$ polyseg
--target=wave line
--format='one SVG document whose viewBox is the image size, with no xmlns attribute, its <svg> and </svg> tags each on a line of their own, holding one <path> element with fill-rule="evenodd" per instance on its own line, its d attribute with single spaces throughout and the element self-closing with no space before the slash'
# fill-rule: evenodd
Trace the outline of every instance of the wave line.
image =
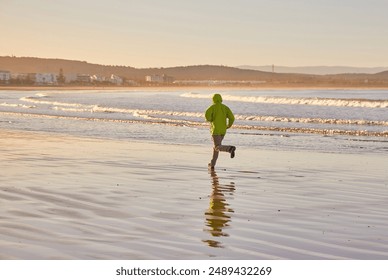
<svg viewBox="0 0 388 280">
<path fill-rule="evenodd" d="M 306 97 L 285 97 L 263 96 L 245 96 L 223 95 L 223 99 L 229 101 L 234 101 L 252 103 L 265 103 L 272 104 L 295 105 L 304 105 L 325 106 L 348 107 L 355 107 L 378 108 L 388 108 L 388 100 L 357 99 L 334 98 Z M 180 95 L 181 97 L 188 98 L 207 99 L 211 99 L 212 95 L 207 94 L 189 93 L 185 93 Z"/>
<path fill-rule="evenodd" d="M 156 124 L 174 126 L 201 127 L 209 127 L 208 123 L 204 122 L 181 120 L 177 120 L 161 118 L 150 118 L 150 120 L 130 120 L 102 118 L 98 118 L 69 116 L 61 116 L 40 114 L 28 113 L 4 112 L 0 112 L 0 114 L 7 115 L 15 115 L 27 117 L 40 117 L 56 119 L 63 119 L 78 120 L 108 122 L 127 123 L 148 124 Z M 374 131 L 358 130 L 325 129 L 309 128 L 281 127 L 270 126 L 242 125 L 234 125 L 232 129 L 243 130 L 274 131 L 279 132 L 283 132 L 307 134 L 336 135 L 360 136 L 377 137 L 388 137 L 388 131 L 376 132 Z"/>
</svg>

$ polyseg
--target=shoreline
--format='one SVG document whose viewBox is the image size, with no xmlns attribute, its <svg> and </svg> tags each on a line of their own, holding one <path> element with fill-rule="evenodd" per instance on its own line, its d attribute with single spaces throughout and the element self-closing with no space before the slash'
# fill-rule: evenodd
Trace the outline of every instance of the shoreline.
<svg viewBox="0 0 388 280">
<path fill-rule="evenodd" d="M 241 86 L 237 85 L 225 86 L 149 86 L 127 87 L 121 87 L 87 86 L 67 86 L 63 87 L 59 86 L 5 86 L 0 86 L 0 91 L 31 91 L 46 91 L 55 90 L 59 91 L 74 90 L 106 90 L 129 91 L 157 90 L 160 91 L 183 90 L 191 90 L 195 89 L 208 90 L 228 90 L 232 89 L 255 90 L 388 90 L 388 86 L 375 86 L 371 87 L 363 86 L 282 86 L 284 85 L 276 86 Z"/>
<path fill-rule="evenodd" d="M 284 259 L 288 260 L 307 259 L 388 259 L 388 225 L 386 221 L 388 197 L 388 181 L 385 155 L 330 154 L 300 151 L 272 151 L 240 148 L 233 160 L 221 153 L 216 171 L 209 173 L 206 164 L 211 152 L 211 145 L 175 145 L 54 135 L 42 132 L 24 132 L 0 129 L 0 152 L 3 174 L 0 178 L 0 227 L 0 259 L 215 259 Z"/>
</svg>

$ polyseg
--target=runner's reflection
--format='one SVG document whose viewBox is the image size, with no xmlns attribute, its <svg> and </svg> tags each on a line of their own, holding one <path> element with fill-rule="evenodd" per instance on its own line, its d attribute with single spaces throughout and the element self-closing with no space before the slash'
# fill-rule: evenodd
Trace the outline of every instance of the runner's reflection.
<svg viewBox="0 0 388 280">
<path fill-rule="evenodd" d="M 209 207 L 205 213 L 206 225 L 205 231 L 207 231 L 211 234 L 213 238 L 209 240 L 204 240 L 209 246 L 214 247 L 223 247 L 221 242 L 217 239 L 221 237 L 226 237 L 229 235 L 225 232 L 225 228 L 228 227 L 231 220 L 231 215 L 229 214 L 234 212 L 227 202 L 225 195 L 233 195 L 235 188 L 234 182 L 227 185 L 219 184 L 219 179 L 215 171 L 211 170 L 210 172 L 212 184 L 212 192 L 210 196 L 210 203 Z"/>
</svg>

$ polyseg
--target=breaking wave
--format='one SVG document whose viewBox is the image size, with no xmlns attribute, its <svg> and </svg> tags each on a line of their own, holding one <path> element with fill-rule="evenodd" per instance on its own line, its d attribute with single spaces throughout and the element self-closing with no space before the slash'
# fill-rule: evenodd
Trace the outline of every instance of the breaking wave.
<svg viewBox="0 0 388 280">
<path fill-rule="evenodd" d="M 325 106 L 348 107 L 355 107 L 378 108 L 388 108 L 388 100 L 355 99 L 334 98 L 306 97 L 291 97 L 257 96 L 244 96 L 226 95 L 222 95 L 222 99 L 229 101 L 235 101 L 253 103 L 266 103 L 273 104 L 296 105 L 304 105 Z M 186 98 L 211 99 L 212 95 L 210 94 L 186 93 L 179 96 Z"/>
<path fill-rule="evenodd" d="M 86 107 L 89 105 L 85 105 L 76 103 L 72 103 L 58 102 L 54 101 L 42 100 L 41 98 L 33 97 L 24 97 L 20 98 L 20 102 L 21 101 L 38 104 L 53 105 L 59 106 L 76 107 Z M 46 97 L 48 96 L 43 96 Z"/>
<path fill-rule="evenodd" d="M 33 108 L 37 107 L 32 105 L 18 104 L 10 103 L 2 102 L 4 103 L 0 103 L 0 106 L 5 107 L 10 107 L 17 108 L 15 107 L 24 108 Z"/>
<path fill-rule="evenodd" d="M 159 124 L 173 126 L 202 127 L 208 127 L 207 123 L 198 121 L 178 120 L 163 118 L 155 118 L 148 116 L 142 119 L 115 119 L 96 117 L 66 116 L 61 116 L 42 114 L 8 112 L 0 112 L 2 115 L 19 115 L 32 118 L 68 119 L 74 120 L 78 120 L 100 122 L 132 123 L 149 124 Z M 329 135 L 339 135 L 358 136 L 381 137 L 388 137 L 388 131 L 383 131 L 381 132 L 377 131 L 355 130 L 334 129 L 324 128 L 309 128 L 303 127 L 299 128 L 293 127 L 261 126 L 257 125 L 234 125 L 233 128 L 238 130 L 263 131 L 285 132 L 294 133 L 314 134 Z"/>
<path fill-rule="evenodd" d="M 25 116 L 55 118 L 94 121 L 140 123 L 162 124 L 176 126 L 204 127 L 209 125 L 205 122 L 203 112 L 174 111 L 166 110 L 152 110 L 132 108 L 127 108 L 107 107 L 96 104 L 87 104 L 60 102 L 49 98 L 44 94 L 32 97 L 23 97 L 18 100 L 23 104 L 16 104 L 0 103 L 0 106 L 15 107 L 22 108 L 23 112 L 13 112 L 16 114 L 22 114 Z M 234 128 L 242 130 L 262 130 L 284 132 L 332 135 L 350 135 L 384 137 L 388 137 L 388 131 L 378 128 L 379 131 L 374 131 L 364 130 L 369 126 L 388 126 L 388 121 L 384 120 L 368 120 L 324 118 L 294 117 L 254 115 L 235 114 L 236 119 L 240 121 L 235 123 Z M 271 100 L 276 100 L 282 102 L 299 100 L 299 104 L 306 99 L 282 98 L 271 97 Z M 209 95 L 201 94 L 189 94 L 180 95 L 185 97 L 202 98 L 209 98 Z M 243 97 L 224 95 L 224 99 L 229 100 L 237 97 L 240 102 Z M 349 125 L 353 126 L 351 131 L 344 127 L 337 127 L 334 125 Z M 250 97 L 245 100 L 257 100 L 248 102 L 256 102 L 260 97 Z M 311 124 L 310 127 L 298 125 L 298 123 Z M 322 102 L 328 100 L 322 99 L 315 100 L 311 98 L 311 101 L 318 101 Z M 287 125 L 276 125 L 277 122 L 288 123 Z M 371 106 L 365 100 L 362 106 Z M 380 99 L 375 102 L 380 102 L 380 107 L 384 105 Z M 333 102 L 340 99 L 328 99 Z"/>
<path fill-rule="evenodd" d="M 174 117 L 175 122 L 177 118 L 196 118 L 203 119 L 204 117 L 203 113 L 199 112 L 187 112 L 173 111 L 155 110 L 133 109 L 106 107 L 94 104 L 90 105 L 75 103 L 68 103 L 38 99 L 34 97 L 24 97 L 19 100 L 23 101 L 38 104 L 53 105 L 52 109 L 57 111 L 72 112 L 105 113 L 112 113 L 129 114 L 135 117 L 147 119 L 165 119 L 169 117 Z M 388 121 L 365 120 L 322 118 L 312 118 L 292 117 L 270 116 L 248 115 L 235 115 L 237 120 L 247 121 L 270 122 L 306 123 L 329 124 L 352 125 L 365 125 L 388 126 Z M 17 104 L 26 108 L 32 108 L 32 106 Z"/>
</svg>

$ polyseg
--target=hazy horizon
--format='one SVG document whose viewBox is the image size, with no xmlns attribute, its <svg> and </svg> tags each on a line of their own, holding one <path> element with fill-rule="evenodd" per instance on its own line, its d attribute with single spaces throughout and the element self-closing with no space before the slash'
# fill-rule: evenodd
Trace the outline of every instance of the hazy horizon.
<svg viewBox="0 0 388 280">
<path fill-rule="evenodd" d="M 97 0 L 70 1 L 28 0 L 23 2 L 0 0 L 0 24 L 5 27 L 2 32 L 3 43 L 0 47 L 0 56 L 53 58 L 86 61 L 97 64 L 110 65 L 123 65 L 138 68 L 183 66 L 190 65 L 225 65 L 233 67 L 240 65 L 280 65 L 290 67 L 329 66 L 366 67 L 385 67 L 388 63 L 388 32 L 386 28 L 388 21 L 385 12 L 388 7 L 388 2 L 381 0 L 366 1 L 356 0 L 332 1 L 334 0 L 262 1 L 245 0 L 228 3 L 218 0 L 210 1 L 183 1 L 173 0 L 162 2 L 154 0 L 126 1 L 113 0 L 109 2 Z"/>
<path fill-rule="evenodd" d="M 26 56 L 17 56 L 12 54 L 10 55 L 0 55 L 0 57 L 23 58 L 51 59 L 54 60 L 64 60 L 84 62 L 91 64 L 106 66 L 130 67 L 137 68 L 172 68 L 177 67 L 200 66 L 221 66 L 238 68 L 249 67 L 269 67 L 276 66 L 274 67 L 295 68 L 320 68 L 318 67 L 327 68 L 350 68 L 371 69 L 384 68 L 388 68 L 388 66 L 364 66 L 366 67 L 361 66 L 339 65 L 296 65 L 292 66 L 288 65 L 264 64 L 260 65 L 246 64 L 235 65 L 217 64 L 198 64 L 182 65 L 160 66 L 136 67 L 132 65 L 127 65 L 119 64 L 121 65 L 112 64 L 108 64 L 98 63 L 94 61 L 88 61 L 84 59 L 78 59 L 55 57 L 48 57 Z"/>
</svg>

